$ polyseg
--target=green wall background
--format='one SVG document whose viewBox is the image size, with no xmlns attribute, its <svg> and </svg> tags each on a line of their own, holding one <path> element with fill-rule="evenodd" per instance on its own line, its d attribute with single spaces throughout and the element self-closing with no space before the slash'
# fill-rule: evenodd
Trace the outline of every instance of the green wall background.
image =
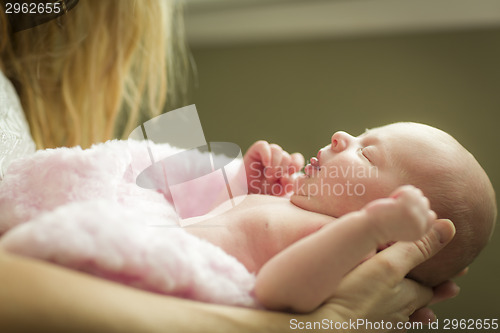
<svg viewBox="0 0 500 333">
<path fill-rule="evenodd" d="M 316 154 L 318 148 L 328 144 L 331 136 L 336 130 L 344 130 L 354 135 L 360 134 L 365 129 L 397 121 L 413 121 L 426 123 L 449 132 L 474 154 L 489 175 L 496 190 L 500 192 L 500 133 L 498 129 L 500 117 L 500 29 L 439 33 L 311 41 L 294 43 L 206 47 L 192 50 L 198 72 L 197 83 L 190 101 L 196 104 L 208 141 L 228 141 L 237 143 L 244 151 L 256 140 L 263 139 L 280 144 L 289 152 L 300 151 L 307 158 Z M 496 231 L 490 244 L 472 266 L 469 274 L 457 280 L 462 289 L 460 297 L 434 307 L 439 318 L 496 318 L 500 318 L 500 268 L 498 254 L 500 250 L 500 229 Z"/>
</svg>

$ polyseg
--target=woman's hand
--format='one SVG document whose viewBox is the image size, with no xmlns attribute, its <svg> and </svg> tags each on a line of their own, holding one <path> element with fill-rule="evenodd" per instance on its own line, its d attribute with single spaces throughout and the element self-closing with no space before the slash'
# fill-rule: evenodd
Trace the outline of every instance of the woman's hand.
<svg viewBox="0 0 500 333">
<path fill-rule="evenodd" d="M 435 319 L 433 312 L 425 307 L 431 303 L 444 300 L 456 296 L 459 288 L 451 281 L 446 282 L 433 290 L 405 277 L 411 270 L 437 253 L 453 238 L 455 231 L 453 224 L 448 220 L 438 220 L 428 234 L 420 240 L 415 242 L 399 242 L 377 254 L 357 267 L 345 276 L 333 297 L 314 313 L 316 320 L 329 319 L 337 317 L 346 325 L 359 319 L 360 326 L 356 326 L 356 332 L 371 331 L 368 327 L 361 324 L 369 322 L 379 325 L 383 322 L 387 325 L 376 332 L 396 332 L 405 331 L 405 327 L 397 327 L 411 321 L 419 321 L 425 324 Z M 345 326 L 344 331 L 351 331 L 353 326 Z"/>
<path fill-rule="evenodd" d="M 283 195 L 292 190 L 292 184 L 291 175 L 304 167 L 304 157 L 299 153 L 290 154 L 277 145 L 266 142 L 261 140 L 254 143 L 247 151 L 244 156 L 244 163 L 247 175 L 248 191 L 253 194 L 265 194 L 279 196 Z"/>
</svg>

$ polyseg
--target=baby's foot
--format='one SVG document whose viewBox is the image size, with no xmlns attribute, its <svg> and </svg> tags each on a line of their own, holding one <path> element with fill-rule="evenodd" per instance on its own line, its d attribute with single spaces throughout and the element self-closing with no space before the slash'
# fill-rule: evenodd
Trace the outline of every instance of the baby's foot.
<svg viewBox="0 0 500 333">
<path fill-rule="evenodd" d="M 423 236 L 431 227 L 437 216 L 430 208 L 429 200 L 423 195 L 422 191 L 411 185 L 407 185 L 398 188 L 391 194 L 389 198 L 378 199 L 366 205 L 364 209 L 369 217 L 373 221 L 380 239 L 381 244 L 391 241 L 412 241 L 417 240 Z"/>
</svg>

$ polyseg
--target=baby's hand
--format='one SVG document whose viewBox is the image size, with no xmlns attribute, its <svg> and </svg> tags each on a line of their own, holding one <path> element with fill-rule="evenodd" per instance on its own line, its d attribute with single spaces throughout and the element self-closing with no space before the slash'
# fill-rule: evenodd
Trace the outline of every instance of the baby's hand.
<svg viewBox="0 0 500 333">
<path fill-rule="evenodd" d="M 435 212 L 431 210 L 429 200 L 423 195 L 422 191 L 411 185 L 407 185 L 398 188 L 391 194 L 389 198 L 379 199 L 367 204 L 364 209 L 370 218 L 374 221 L 376 228 L 379 232 L 381 242 L 385 243 L 389 241 L 411 241 L 418 240 L 428 232 L 437 217 Z"/>
<path fill-rule="evenodd" d="M 266 142 L 261 140 L 256 142 L 249 148 L 244 157 L 244 163 L 247 175 L 248 191 L 255 194 L 267 194 L 279 196 L 283 195 L 292 190 L 292 182 L 291 175 L 304 167 L 304 157 L 299 153 L 290 154 L 283 150 L 280 146 Z"/>
</svg>

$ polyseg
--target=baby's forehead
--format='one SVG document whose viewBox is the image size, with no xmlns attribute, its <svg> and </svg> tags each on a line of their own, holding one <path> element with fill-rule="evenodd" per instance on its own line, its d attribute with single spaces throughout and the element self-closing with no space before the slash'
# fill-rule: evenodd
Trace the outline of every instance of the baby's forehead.
<svg viewBox="0 0 500 333">
<path fill-rule="evenodd" d="M 415 123 L 395 123 L 371 129 L 368 129 L 361 135 L 366 136 L 371 136 L 401 138 L 412 138 L 416 140 L 419 138 L 431 136 L 437 136 L 443 132 L 437 129 L 427 125 Z"/>
<path fill-rule="evenodd" d="M 379 142 L 384 145 L 386 149 L 399 151 L 400 150 L 416 149 L 439 150 L 440 147 L 446 149 L 451 145 L 453 145 L 453 139 L 446 133 L 430 126 L 414 123 L 397 123 L 371 129 L 368 129 L 359 137 L 367 141 L 374 141 Z"/>
<path fill-rule="evenodd" d="M 456 156 L 458 146 L 454 139 L 446 133 L 435 128 L 426 125 L 414 123 L 396 123 L 368 130 L 359 137 L 368 145 L 375 144 L 382 150 L 387 160 L 390 164 L 399 168 L 409 169 L 418 168 L 421 163 L 428 163 L 430 159 L 434 160 L 438 157 L 452 154 Z M 439 158 L 432 164 L 442 165 L 436 162 L 440 160 Z M 428 164 L 427 168 L 431 167 Z"/>
</svg>

